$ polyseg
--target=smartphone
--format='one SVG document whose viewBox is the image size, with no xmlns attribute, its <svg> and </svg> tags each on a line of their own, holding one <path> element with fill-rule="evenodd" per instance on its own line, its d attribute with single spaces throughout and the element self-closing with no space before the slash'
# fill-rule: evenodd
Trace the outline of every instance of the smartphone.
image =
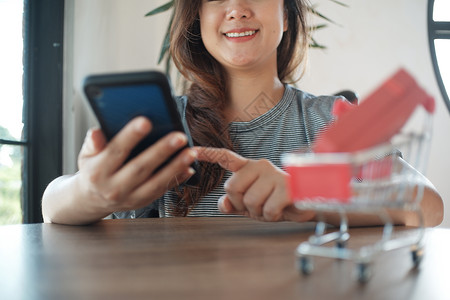
<svg viewBox="0 0 450 300">
<path fill-rule="evenodd" d="M 147 71 L 143 72 L 105 74 L 88 76 L 84 82 L 84 92 L 106 138 L 110 140 L 132 119 L 138 116 L 144 116 L 152 121 L 153 129 L 132 151 L 127 159 L 129 161 L 164 136 L 173 131 L 184 132 L 188 138 L 188 147 L 192 147 L 193 143 L 186 125 L 181 119 L 168 78 L 162 73 L 158 71 Z M 193 185 L 197 183 L 197 176 L 193 175 L 185 184 Z M 181 149 L 158 167 L 155 172 L 164 166 L 182 150 Z M 193 168 L 197 170 L 197 163 L 194 163 Z"/>
</svg>

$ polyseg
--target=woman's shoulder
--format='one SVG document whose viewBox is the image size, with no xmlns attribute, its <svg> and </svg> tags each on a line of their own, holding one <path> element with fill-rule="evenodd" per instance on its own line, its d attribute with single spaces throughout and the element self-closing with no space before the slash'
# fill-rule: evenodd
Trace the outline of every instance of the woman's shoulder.
<svg viewBox="0 0 450 300">
<path fill-rule="evenodd" d="M 293 93 L 295 93 L 297 97 L 298 102 L 300 102 L 307 105 L 315 105 L 319 104 L 324 105 L 324 104 L 332 106 L 334 103 L 339 97 L 331 95 L 316 95 L 302 90 L 294 86 L 288 84 L 287 88 L 291 89 Z"/>
<path fill-rule="evenodd" d="M 318 96 L 308 92 L 306 92 L 294 86 L 287 86 L 295 94 L 297 102 L 304 112 L 321 112 L 327 115 L 331 115 L 332 109 L 335 102 L 339 97 L 328 95 L 320 95 Z"/>
</svg>

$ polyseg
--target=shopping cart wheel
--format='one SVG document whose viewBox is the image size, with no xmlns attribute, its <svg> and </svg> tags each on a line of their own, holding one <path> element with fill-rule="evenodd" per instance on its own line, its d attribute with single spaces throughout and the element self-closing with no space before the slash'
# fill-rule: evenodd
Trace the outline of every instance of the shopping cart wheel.
<svg viewBox="0 0 450 300">
<path fill-rule="evenodd" d="M 336 243 L 336 247 L 339 249 L 345 249 L 347 246 L 347 240 L 337 240 Z"/>
<path fill-rule="evenodd" d="M 349 233 L 341 230 L 340 236 L 336 239 L 336 247 L 339 249 L 343 249 L 347 248 L 347 244 L 350 237 Z"/>
<path fill-rule="evenodd" d="M 423 258 L 424 250 L 423 252 L 423 247 L 417 246 L 413 246 L 411 250 L 411 254 L 413 263 L 414 264 L 414 268 L 417 268 L 420 264 Z"/>
<path fill-rule="evenodd" d="M 307 275 L 311 274 L 314 268 L 312 258 L 306 256 L 303 256 L 299 257 L 297 262 L 298 264 L 298 271 L 302 273 L 303 275 Z"/>
<path fill-rule="evenodd" d="M 357 266 L 357 271 L 358 281 L 361 283 L 367 283 L 372 275 L 372 268 L 370 264 L 365 262 L 361 263 L 358 263 Z"/>
</svg>

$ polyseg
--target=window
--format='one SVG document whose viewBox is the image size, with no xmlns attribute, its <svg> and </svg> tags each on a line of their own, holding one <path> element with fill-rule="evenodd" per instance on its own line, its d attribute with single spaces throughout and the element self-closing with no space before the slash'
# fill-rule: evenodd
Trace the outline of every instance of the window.
<svg viewBox="0 0 450 300">
<path fill-rule="evenodd" d="M 2 41 L 2 49 L 0 53 L 0 82 L 1 86 L 0 93 L 0 201 L 0 224 L 12 224 L 22 222 L 22 217 L 20 196 L 22 188 L 21 174 L 23 158 L 23 148 L 26 144 L 22 138 L 23 129 L 22 114 L 23 100 L 22 87 L 23 65 L 22 61 L 23 45 L 22 32 L 23 2 L 15 0 L 0 0 L 0 37 Z"/>
<path fill-rule="evenodd" d="M 0 224 L 42 222 L 40 197 L 49 181 L 61 174 L 62 62 L 62 49 L 64 0 L 44 0 L 40 1 L 28 0 L 0 0 L 0 36 L 2 43 L 0 54 L 0 126 Z"/>
<path fill-rule="evenodd" d="M 450 101 L 448 92 L 450 91 L 450 58 L 448 54 L 450 51 L 450 2 L 447 0 L 429 0 L 428 5 L 428 22 L 429 42 L 433 65 L 436 75 L 439 87 L 443 96 L 445 102 L 450 113 Z"/>
</svg>

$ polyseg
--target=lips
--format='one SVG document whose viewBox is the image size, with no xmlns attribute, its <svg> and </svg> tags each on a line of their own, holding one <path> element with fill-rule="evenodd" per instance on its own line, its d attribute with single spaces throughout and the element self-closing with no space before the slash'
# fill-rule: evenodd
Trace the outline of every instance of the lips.
<svg viewBox="0 0 450 300">
<path fill-rule="evenodd" d="M 229 32 L 225 33 L 226 36 L 232 38 L 242 37 L 251 36 L 255 34 L 256 34 L 257 31 L 255 30 L 245 30 L 247 31 L 233 32 Z"/>
</svg>

